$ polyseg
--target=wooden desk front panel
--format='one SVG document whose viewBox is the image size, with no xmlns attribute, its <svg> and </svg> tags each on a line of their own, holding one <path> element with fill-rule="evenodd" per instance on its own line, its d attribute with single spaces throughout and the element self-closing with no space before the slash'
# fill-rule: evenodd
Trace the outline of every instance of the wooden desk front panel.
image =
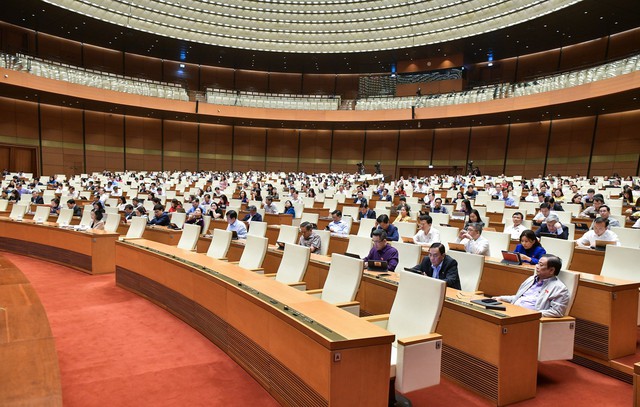
<svg viewBox="0 0 640 407">
<path fill-rule="evenodd" d="M 575 248 L 571 263 L 569 267 L 569 270 L 599 275 L 603 266 L 605 252 L 589 249 Z"/>
</svg>

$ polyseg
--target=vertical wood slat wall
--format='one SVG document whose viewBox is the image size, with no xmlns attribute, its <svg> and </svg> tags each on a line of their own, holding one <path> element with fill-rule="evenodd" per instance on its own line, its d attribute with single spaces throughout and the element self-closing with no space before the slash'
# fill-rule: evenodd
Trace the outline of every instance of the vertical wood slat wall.
<svg viewBox="0 0 640 407">
<path fill-rule="evenodd" d="M 622 175 L 637 175 L 640 152 L 640 111 L 607 114 L 568 119 L 547 120 L 538 122 L 452 128 L 399 130 L 321 130 L 233 126 L 156 119 L 89 111 L 78 109 L 40 104 L 40 118 L 37 103 L 0 98 L 0 144 L 34 147 L 41 145 L 42 174 L 77 173 L 110 170 L 270 170 L 319 172 L 334 171 L 356 171 L 356 163 L 363 161 L 370 171 L 378 160 L 386 174 L 395 174 L 398 167 L 414 167 L 427 166 L 464 168 L 467 159 L 472 160 L 485 173 L 497 174 L 501 173 L 534 176 L 543 173 L 606 175 L 616 172 Z"/>
</svg>

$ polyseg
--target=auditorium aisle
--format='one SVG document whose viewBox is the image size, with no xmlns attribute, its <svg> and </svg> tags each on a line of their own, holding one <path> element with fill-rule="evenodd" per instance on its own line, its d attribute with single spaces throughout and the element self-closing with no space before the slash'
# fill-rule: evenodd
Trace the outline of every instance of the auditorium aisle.
<svg viewBox="0 0 640 407">
<path fill-rule="evenodd" d="M 67 267 L 5 252 L 6 257 L 22 270 L 36 290 L 46 310 L 56 342 L 61 372 L 64 406 L 100 407 L 108 405 L 144 407 L 149 406 L 278 406 L 277 402 L 239 366 L 195 330 L 171 314 L 142 298 L 115 286 L 114 275 L 92 276 Z M 514 406 L 572 406 L 579 403 L 585 406 L 632 406 L 632 386 L 570 362 L 548 362 L 539 365 L 537 398 L 519 403 Z M 444 379 L 440 385 L 411 394 L 414 407 L 490 406 L 489 401 Z"/>
</svg>

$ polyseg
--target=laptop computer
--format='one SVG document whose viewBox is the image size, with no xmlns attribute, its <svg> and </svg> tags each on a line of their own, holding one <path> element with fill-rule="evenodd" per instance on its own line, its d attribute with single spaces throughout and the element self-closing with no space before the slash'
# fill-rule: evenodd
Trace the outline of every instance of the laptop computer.
<svg viewBox="0 0 640 407">
<path fill-rule="evenodd" d="M 521 265 L 522 263 L 521 258 L 519 253 L 512 252 L 504 250 L 501 251 L 503 259 L 501 263 L 505 264 L 514 265 Z"/>
<path fill-rule="evenodd" d="M 450 250 L 454 250 L 459 251 L 466 252 L 466 248 L 464 244 L 460 243 L 449 242 L 448 245 Z"/>
<path fill-rule="evenodd" d="M 387 271 L 388 269 L 388 263 L 385 261 L 369 260 L 367 264 L 368 264 L 367 269 L 370 271 Z"/>
<path fill-rule="evenodd" d="M 600 240 L 596 240 L 594 249 L 600 251 L 606 251 L 606 246 L 611 244 L 615 244 L 615 241 Z"/>
<path fill-rule="evenodd" d="M 590 227 L 589 226 L 587 223 L 580 222 L 576 222 L 575 225 L 576 230 L 581 230 L 588 231 Z"/>
<path fill-rule="evenodd" d="M 350 257 L 354 258 L 361 259 L 361 258 L 358 254 L 346 252 L 345 251 L 344 255 Z"/>
<path fill-rule="evenodd" d="M 559 238 L 559 235 L 555 233 L 540 232 L 540 237 L 557 238 Z"/>
</svg>

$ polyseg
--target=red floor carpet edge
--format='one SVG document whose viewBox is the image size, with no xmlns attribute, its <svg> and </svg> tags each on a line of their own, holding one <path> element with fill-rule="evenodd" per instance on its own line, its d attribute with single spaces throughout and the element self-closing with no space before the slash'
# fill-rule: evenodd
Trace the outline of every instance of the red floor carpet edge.
<svg viewBox="0 0 640 407">
<path fill-rule="evenodd" d="M 62 266 L 22 256 L 4 253 L 6 257 L 22 270 L 36 290 L 46 310 L 56 342 L 60 365 L 65 406 L 238 406 L 242 405 L 277 406 L 277 402 L 239 366 L 195 330 L 172 315 L 136 295 L 115 286 L 114 275 L 93 276 Z M 523 407 L 538 406 L 632 406 L 632 386 L 617 380 L 569 362 L 547 362 L 539 364 L 537 397 L 514 405 Z M 409 395 L 415 407 L 490 406 L 491 402 L 443 378 L 441 384 Z"/>
</svg>

